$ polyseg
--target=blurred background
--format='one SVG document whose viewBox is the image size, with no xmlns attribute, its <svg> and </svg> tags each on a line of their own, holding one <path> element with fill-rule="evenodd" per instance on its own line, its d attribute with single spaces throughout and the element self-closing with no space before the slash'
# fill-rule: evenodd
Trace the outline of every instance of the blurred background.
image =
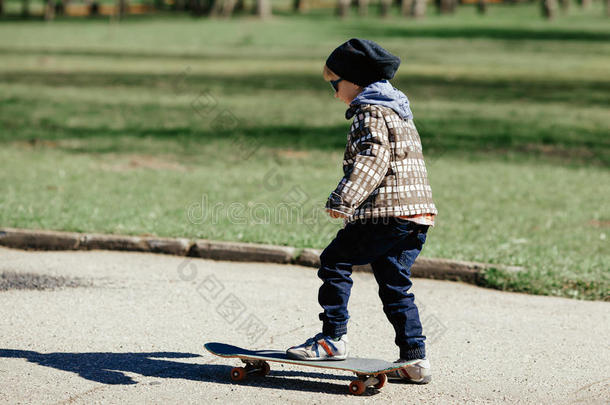
<svg viewBox="0 0 610 405">
<path fill-rule="evenodd" d="M 594 300 L 610 300 L 610 203 L 610 114 L 610 31 L 608 1 L 590 0 L 485 1 L 423 0 L 382 1 L 264 0 L 39 1 L 0 0 L 0 225 L 20 228 L 216 239 L 324 249 L 343 224 L 324 215 L 323 204 L 342 176 L 342 158 L 350 122 L 344 119 L 345 108 L 321 76 L 325 59 L 336 46 L 352 37 L 370 38 L 403 59 L 393 85 L 408 95 L 423 145 L 435 202 L 440 212 L 422 256 L 477 261 L 524 268 L 520 273 L 489 269 L 483 283 L 498 289 Z"/>
</svg>

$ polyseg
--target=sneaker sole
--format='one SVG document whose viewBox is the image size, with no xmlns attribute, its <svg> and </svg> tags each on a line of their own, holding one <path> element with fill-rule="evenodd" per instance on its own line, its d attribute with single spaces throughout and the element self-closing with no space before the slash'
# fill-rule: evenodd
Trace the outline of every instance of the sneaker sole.
<svg viewBox="0 0 610 405">
<path fill-rule="evenodd" d="M 421 381 L 417 381 L 403 378 L 393 377 L 388 377 L 388 381 L 394 383 L 395 383 L 416 384 L 421 385 L 430 383 L 432 378 L 431 375 L 429 375 L 424 377 Z"/>
</svg>

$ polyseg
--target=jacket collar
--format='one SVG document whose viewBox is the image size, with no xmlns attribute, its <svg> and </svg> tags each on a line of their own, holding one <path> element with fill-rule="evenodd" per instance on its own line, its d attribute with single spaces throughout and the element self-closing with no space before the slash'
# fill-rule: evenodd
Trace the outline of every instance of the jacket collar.
<svg viewBox="0 0 610 405">
<path fill-rule="evenodd" d="M 359 106 L 370 104 L 384 106 L 392 109 L 403 119 L 412 119 L 413 115 L 411 111 L 408 98 L 403 92 L 393 87 L 388 80 L 382 80 L 370 84 L 364 88 L 354 99 L 350 104 L 350 108 L 346 112 L 346 119 L 350 119 L 359 109 Z"/>
</svg>

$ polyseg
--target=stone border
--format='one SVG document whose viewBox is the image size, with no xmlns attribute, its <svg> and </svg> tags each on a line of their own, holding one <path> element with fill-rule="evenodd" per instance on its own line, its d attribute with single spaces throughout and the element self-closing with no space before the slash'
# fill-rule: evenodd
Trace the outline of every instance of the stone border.
<svg viewBox="0 0 610 405">
<path fill-rule="evenodd" d="M 293 264 L 318 268 L 320 264 L 320 250 L 312 249 L 297 249 L 293 247 L 235 242 L 203 240 L 192 241 L 184 238 L 165 238 L 142 236 L 129 236 L 36 230 L 8 228 L 0 228 L 0 245 L 12 248 L 27 250 L 112 250 L 156 253 L 195 257 L 217 260 L 280 263 L 278 264 Z M 490 268 L 513 272 L 523 271 L 522 267 L 508 267 L 481 263 L 419 257 L 411 268 L 412 277 L 416 277 L 467 282 L 474 284 L 481 284 L 485 271 Z M 370 265 L 354 266 L 354 271 L 372 271 Z"/>
</svg>

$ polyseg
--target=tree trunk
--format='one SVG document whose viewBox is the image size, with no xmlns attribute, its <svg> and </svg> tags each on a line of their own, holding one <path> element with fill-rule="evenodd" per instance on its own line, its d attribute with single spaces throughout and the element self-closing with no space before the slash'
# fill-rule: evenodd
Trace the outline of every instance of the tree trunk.
<svg viewBox="0 0 610 405">
<path fill-rule="evenodd" d="M 199 16 L 203 14 L 202 6 L 199 0 L 187 0 L 188 9 L 192 15 L 197 16 Z"/>
<path fill-rule="evenodd" d="M 127 0 L 117 0 L 116 5 L 116 18 L 121 19 L 125 17 L 127 13 L 128 5 Z"/>
<path fill-rule="evenodd" d="M 45 4 L 44 15 L 44 19 L 48 21 L 53 20 L 55 16 L 55 1 L 53 0 L 47 0 Z"/>
<path fill-rule="evenodd" d="M 393 0 L 380 0 L 380 16 L 383 18 L 387 18 L 389 14 L 389 12 L 391 5 L 391 1 Z"/>
<path fill-rule="evenodd" d="M 99 3 L 95 0 L 89 2 L 88 7 L 89 16 L 95 16 L 99 15 Z"/>
<path fill-rule="evenodd" d="M 609 17 L 610 17 L 610 0 L 606 0 L 605 2 L 606 8 L 606 16 Z"/>
<path fill-rule="evenodd" d="M 368 8 L 369 4 L 368 0 L 359 0 L 357 1 L 358 9 L 358 14 L 361 16 L 366 16 L 368 13 Z"/>
<path fill-rule="evenodd" d="M 174 9 L 177 11 L 184 11 L 186 7 L 186 3 L 185 0 L 176 0 L 174 4 Z M 155 2 L 155 7 L 160 10 L 159 3 L 163 4 L 157 0 Z"/>
<path fill-rule="evenodd" d="M 478 0 L 477 5 L 477 10 L 479 14 L 486 14 L 487 10 L 487 1 L 485 0 Z"/>
<path fill-rule="evenodd" d="M 0 15 L 2 15 L 4 11 L 3 2 L 3 0 L 0 0 Z"/>
<path fill-rule="evenodd" d="M 570 4 L 570 0 L 560 0 L 560 2 L 559 4 L 563 12 L 567 12 L 569 9 Z"/>
<path fill-rule="evenodd" d="M 306 12 L 307 9 L 305 0 L 294 0 L 293 7 L 294 7 L 294 11 L 298 13 L 302 13 Z"/>
<path fill-rule="evenodd" d="M 256 3 L 256 13 L 259 17 L 263 19 L 268 18 L 272 15 L 272 12 L 270 0 L 257 0 Z"/>
<path fill-rule="evenodd" d="M 438 12 L 441 14 L 447 14 L 452 13 L 454 9 L 453 0 L 441 0 L 437 2 L 438 6 Z"/>
<path fill-rule="evenodd" d="M 29 17 L 29 0 L 22 0 L 22 13 L 21 13 L 23 17 Z"/>
<path fill-rule="evenodd" d="M 233 14 L 236 4 L 236 0 L 224 0 L 222 8 L 221 15 L 226 18 L 231 17 Z"/>
<path fill-rule="evenodd" d="M 339 17 L 344 18 L 348 16 L 349 12 L 350 4 L 350 0 L 338 0 L 337 9 L 337 10 Z"/>
<path fill-rule="evenodd" d="M 556 14 L 557 8 L 557 0 L 542 0 L 542 13 L 544 18 L 549 19 L 549 20 L 554 18 Z"/>
<path fill-rule="evenodd" d="M 426 0 L 414 0 L 414 3 L 412 15 L 415 18 L 421 18 L 425 16 L 426 8 Z"/>
<path fill-rule="evenodd" d="M 414 1 L 415 0 L 402 0 L 401 5 L 401 15 L 404 17 L 409 17 L 413 15 Z"/>
<path fill-rule="evenodd" d="M 225 0 L 214 0 L 211 5 L 208 14 L 211 17 L 216 17 L 221 14 L 223 6 Z"/>
<path fill-rule="evenodd" d="M 591 5 L 591 0 L 581 0 L 581 7 L 584 9 L 589 9 Z"/>
<path fill-rule="evenodd" d="M 55 7 L 55 11 L 56 15 L 65 15 L 65 12 L 67 7 L 69 3 L 69 0 L 59 0 L 59 2 L 56 2 Z"/>
</svg>

